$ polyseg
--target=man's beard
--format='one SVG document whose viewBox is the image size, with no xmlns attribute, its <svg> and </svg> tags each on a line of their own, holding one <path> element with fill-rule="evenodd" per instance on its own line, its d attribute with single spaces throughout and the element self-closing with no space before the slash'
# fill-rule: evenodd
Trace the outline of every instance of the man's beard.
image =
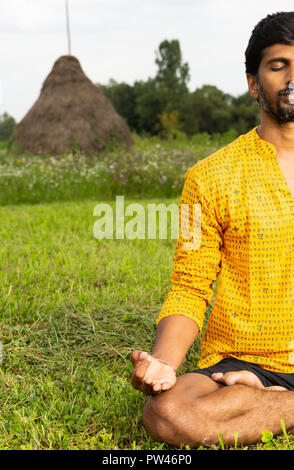
<svg viewBox="0 0 294 470">
<path fill-rule="evenodd" d="M 260 108 L 262 109 L 273 117 L 279 125 L 290 122 L 294 122 L 294 105 L 286 107 L 281 104 L 282 96 L 292 93 L 294 93 L 293 89 L 289 88 L 282 90 L 278 93 L 276 104 L 276 111 L 274 108 L 271 101 L 268 98 L 258 79 L 256 77 L 256 82 L 259 95 L 259 100 Z"/>
</svg>

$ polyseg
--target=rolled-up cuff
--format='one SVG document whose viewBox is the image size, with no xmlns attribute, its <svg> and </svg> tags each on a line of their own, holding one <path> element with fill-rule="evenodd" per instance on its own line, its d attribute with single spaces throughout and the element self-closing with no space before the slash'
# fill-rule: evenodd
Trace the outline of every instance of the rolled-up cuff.
<svg viewBox="0 0 294 470">
<path fill-rule="evenodd" d="M 205 318 L 205 314 L 207 307 L 205 300 L 197 299 L 181 295 L 177 292 L 169 292 L 166 297 L 162 308 L 160 313 L 156 319 L 157 326 L 159 322 L 162 318 L 169 316 L 178 315 L 182 315 L 187 317 L 195 321 L 197 325 L 200 333 Z"/>
</svg>

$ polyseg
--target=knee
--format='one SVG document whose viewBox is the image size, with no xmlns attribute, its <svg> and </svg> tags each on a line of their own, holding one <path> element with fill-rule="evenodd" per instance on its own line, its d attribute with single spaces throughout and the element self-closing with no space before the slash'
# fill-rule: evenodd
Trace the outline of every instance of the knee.
<svg viewBox="0 0 294 470">
<path fill-rule="evenodd" d="M 143 410 L 143 422 L 144 426 L 153 439 L 157 441 L 166 441 L 168 433 L 174 425 L 174 416 L 175 412 L 176 404 L 175 402 L 166 398 L 164 392 L 162 394 L 151 396 L 146 403 Z"/>
<path fill-rule="evenodd" d="M 164 392 L 158 395 L 151 396 L 145 405 L 143 412 L 143 425 L 151 436 L 153 440 L 166 443 L 177 446 L 184 445 L 188 445 L 193 448 L 201 443 L 210 442 L 211 428 L 207 419 L 206 407 L 201 399 L 196 400 L 191 404 L 180 402 L 175 398 L 169 398 L 167 393 Z"/>
</svg>

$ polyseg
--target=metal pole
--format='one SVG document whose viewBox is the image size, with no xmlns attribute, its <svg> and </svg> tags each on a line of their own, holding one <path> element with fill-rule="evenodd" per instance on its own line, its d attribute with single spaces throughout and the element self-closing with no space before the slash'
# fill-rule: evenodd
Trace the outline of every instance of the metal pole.
<svg viewBox="0 0 294 470">
<path fill-rule="evenodd" d="M 70 30 L 69 17 L 68 0 L 65 0 L 66 14 L 67 29 L 68 47 L 68 54 L 71 55 L 71 45 Z"/>
</svg>

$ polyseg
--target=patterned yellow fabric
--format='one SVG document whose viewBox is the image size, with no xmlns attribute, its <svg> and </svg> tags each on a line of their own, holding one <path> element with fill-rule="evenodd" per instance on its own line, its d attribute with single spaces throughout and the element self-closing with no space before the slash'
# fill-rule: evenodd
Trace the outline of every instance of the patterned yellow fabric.
<svg viewBox="0 0 294 470">
<path fill-rule="evenodd" d="M 181 204 L 188 204 L 190 210 L 188 224 L 191 233 L 193 229 L 193 204 L 201 204 L 201 246 L 196 250 L 183 250 L 183 239 L 180 229 L 173 262 L 173 271 L 170 279 L 172 284 L 155 323 L 170 315 L 183 315 L 194 320 L 201 331 L 206 310 L 213 297 L 212 283 L 219 277 L 217 293 L 203 338 L 199 368 L 210 366 L 227 357 L 232 357 L 257 364 L 266 369 L 279 372 L 294 373 L 294 200 L 277 158 L 274 146 L 259 137 L 255 128 L 215 153 L 197 163 L 187 171 L 179 206 L 179 214 L 181 218 Z"/>
</svg>

